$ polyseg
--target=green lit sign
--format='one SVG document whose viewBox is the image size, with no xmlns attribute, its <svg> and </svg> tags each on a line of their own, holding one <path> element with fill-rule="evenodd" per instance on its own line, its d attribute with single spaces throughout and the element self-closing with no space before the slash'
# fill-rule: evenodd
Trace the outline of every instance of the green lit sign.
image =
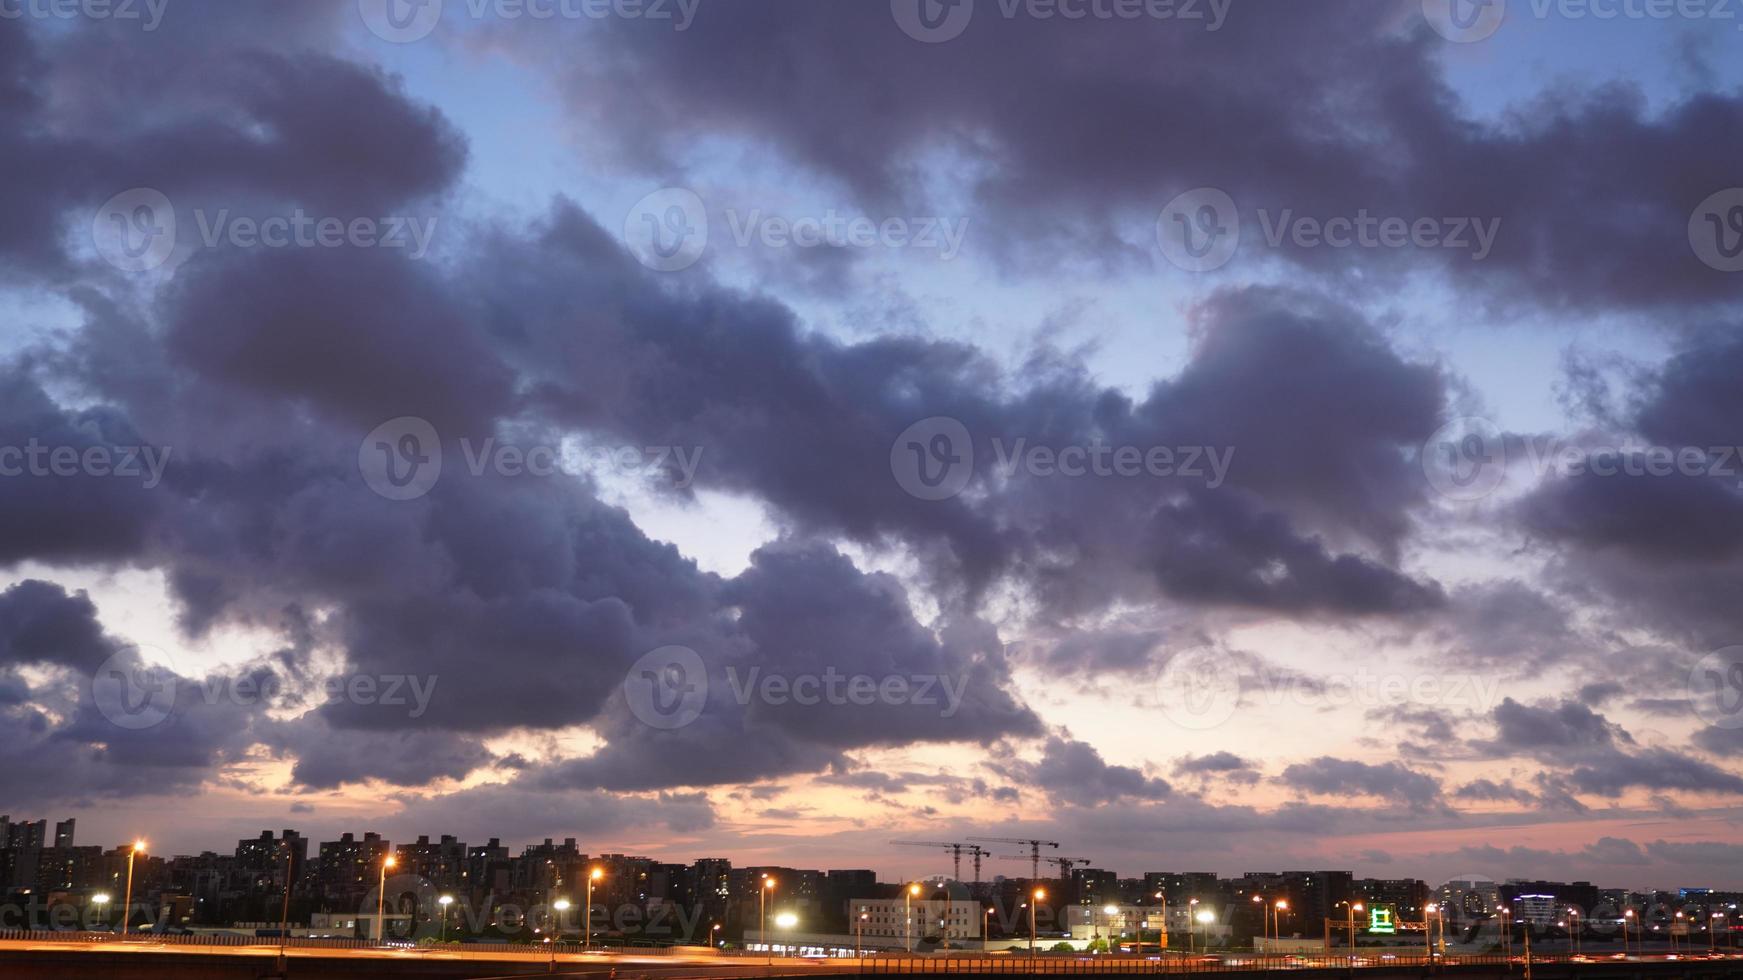
<svg viewBox="0 0 1743 980">
<path fill-rule="evenodd" d="M 1377 905 L 1371 907 L 1369 914 L 1370 920 L 1368 928 L 1368 932 L 1379 934 L 1394 934 L 1396 929 L 1393 917 L 1393 909 L 1389 906 Z"/>
</svg>

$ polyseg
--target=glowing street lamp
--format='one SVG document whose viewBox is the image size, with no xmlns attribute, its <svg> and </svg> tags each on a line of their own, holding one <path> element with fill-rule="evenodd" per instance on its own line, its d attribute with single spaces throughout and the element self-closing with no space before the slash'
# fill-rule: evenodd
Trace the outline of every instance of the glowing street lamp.
<svg viewBox="0 0 1743 980">
<path fill-rule="evenodd" d="M 768 942 L 767 929 L 767 900 L 769 896 L 776 887 L 776 880 L 765 873 L 762 877 L 762 887 L 759 893 L 759 912 L 760 922 L 759 937 L 765 946 L 768 964 L 772 966 L 772 945 Z"/>
<path fill-rule="evenodd" d="M 562 925 L 562 913 L 572 908 L 572 904 L 567 898 L 558 898 L 551 902 L 553 913 L 550 924 L 550 934 L 546 940 L 550 951 L 549 956 L 550 972 L 555 972 L 556 959 L 558 946 L 561 939 Z"/>
<path fill-rule="evenodd" d="M 1194 953 L 1195 931 L 1193 924 L 1196 918 L 1194 909 L 1201 902 L 1196 898 L 1190 898 L 1188 904 L 1188 928 L 1189 954 Z"/>
<path fill-rule="evenodd" d="M 92 904 L 96 906 L 100 917 L 106 927 L 108 923 L 106 909 L 105 907 L 111 900 L 111 896 L 106 893 L 96 893 L 91 898 Z"/>
<path fill-rule="evenodd" d="M 792 912 L 777 913 L 775 920 L 777 928 L 788 930 L 794 929 L 798 922 L 798 916 Z"/>
<path fill-rule="evenodd" d="M 1036 905 L 1047 896 L 1044 889 L 1037 888 L 1032 891 L 1030 906 L 1030 923 L 1029 950 L 1030 954 L 1034 955 L 1037 934 L 1036 919 Z"/>
<path fill-rule="evenodd" d="M 1114 937 L 1113 918 L 1118 912 L 1118 908 L 1111 903 L 1103 907 L 1102 912 L 1107 918 L 1109 929 L 1109 939 L 1110 951 L 1112 946 L 1112 940 Z"/>
<path fill-rule="evenodd" d="M 1281 913 L 1288 910 L 1289 906 L 1287 900 L 1279 900 L 1273 904 L 1272 912 L 1273 926 L 1273 940 L 1280 940 L 1280 934 L 1281 930 L 1280 921 L 1280 917 Z"/>
<path fill-rule="evenodd" d="M 1431 960 L 1433 956 L 1432 933 L 1432 919 L 1438 908 L 1437 904 L 1429 903 L 1424 907 L 1425 917 L 1424 921 L 1425 935 L 1425 952 Z"/>
<path fill-rule="evenodd" d="M 121 934 L 125 936 L 128 932 L 131 904 L 131 894 L 133 879 L 135 857 L 145 851 L 146 843 L 141 839 L 135 841 L 128 853 L 128 866 L 123 911 Z"/>
<path fill-rule="evenodd" d="M 378 885 L 378 910 L 377 919 L 378 941 L 385 943 L 386 937 L 386 931 L 384 915 L 385 891 L 385 881 L 386 871 L 396 866 L 396 858 L 390 854 L 385 857 L 381 866 Z"/>
<path fill-rule="evenodd" d="M 453 896 L 444 894 L 439 897 L 437 901 L 441 909 L 441 940 L 445 943 L 446 933 L 446 917 L 449 907 L 454 901 Z"/>
<path fill-rule="evenodd" d="M 1216 920 L 1216 914 L 1209 910 L 1203 910 L 1196 913 L 1196 921 L 1205 928 L 1205 940 L 1207 948 L 1209 943 L 1208 926 Z M 1195 905 L 1198 900 L 1193 900 Z"/>
<path fill-rule="evenodd" d="M 910 953 L 913 951 L 913 944 L 911 924 L 912 920 L 911 909 L 912 899 L 920 894 L 921 888 L 918 883 L 911 883 L 904 892 L 904 932 L 906 951 Z"/>
<path fill-rule="evenodd" d="M 1623 934 L 1624 948 L 1624 955 L 1627 955 L 1629 947 L 1629 921 L 1634 918 L 1635 914 L 1633 908 L 1625 909 L 1621 921 Z"/>
<path fill-rule="evenodd" d="M 584 919 L 582 926 L 584 941 L 583 946 L 584 950 L 591 950 L 591 918 L 592 896 L 595 883 L 602 879 L 603 875 L 602 869 L 595 867 L 590 870 L 587 880 Z"/>
</svg>

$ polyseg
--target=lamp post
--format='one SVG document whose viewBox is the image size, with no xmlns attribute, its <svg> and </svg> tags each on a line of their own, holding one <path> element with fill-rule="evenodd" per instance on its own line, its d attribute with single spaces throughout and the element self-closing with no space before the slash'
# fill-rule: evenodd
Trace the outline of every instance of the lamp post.
<svg viewBox="0 0 1743 980">
<path fill-rule="evenodd" d="M 711 948 L 719 948 L 720 944 L 719 939 L 719 934 L 722 927 L 720 923 L 714 923 L 711 928 L 710 935 L 710 940 Z"/>
<path fill-rule="evenodd" d="M 982 947 L 983 955 L 988 942 L 990 919 L 994 912 L 992 908 L 984 908 L 981 919 Z"/>
<path fill-rule="evenodd" d="M 765 946 L 768 965 L 772 966 L 772 945 L 768 944 L 767 929 L 767 899 L 770 893 L 776 886 L 776 880 L 770 877 L 765 873 L 762 877 L 762 888 L 759 894 L 759 916 L 760 920 L 759 933 L 759 938 Z"/>
<path fill-rule="evenodd" d="M 130 910 L 135 858 L 144 851 L 146 844 L 143 840 L 136 840 L 128 853 L 128 866 L 122 916 L 121 935 L 126 936 L 129 928 Z"/>
<path fill-rule="evenodd" d="M 1196 914 L 1195 907 L 1199 904 L 1199 900 L 1195 898 L 1190 898 L 1188 904 L 1188 925 L 1189 955 L 1195 951 L 1195 930 L 1194 923 Z"/>
<path fill-rule="evenodd" d="M 1710 915 L 1708 924 L 1709 940 L 1709 953 L 1715 953 L 1717 948 L 1714 921 L 1722 918 L 1723 913 L 1718 912 L 1714 912 Z"/>
<path fill-rule="evenodd" d="M 386 871 L 396 865 L 396 858 L 390 854 L 385 857 L 381 866 L 378 885 L 378 899 L 377 934 L 378 942 L 385 943 L 386 937 L 386 931 L 384 914 L 385 894 L 385 879 Z"/>
<path fill-rule="evenodd" d="M 862 906 L 856 918 L 855 925 L 855 956 L 858 960 L 863 957 L 863 929 L 868 917 L 866 909 Z"/>
<path fill-rule="evenodd" d="M 1209 947 L 1208 927 L 1210 923 L 1214 922 L 1216 918 L 1215 913 L 1207 910 L 1196 913 L 1196 918 L 1197 922 L 1205 927 L 1205 940 L 1207 951 Z"/>
<path fill-rule="evenodd" d="M 288 912 L 293 882 L 293 865 L 294 853 L 291 848 L 287 835 L 283 845 L 286 853 L 286 864 L 284 894 L 281 910 L 280 937 L 281 941 L 280 946 L 279 959 L 282 966 L 287 954 L 288 940 Z"/>
<path fill-rule="evenodd" d="M 912 924 L 911 905 L 912 899 L 920 893 L 920 887 L 918 883 L 911 883 L 904 891 L 904 934 L 906 951 L 912 954 L 913 948 L 911 922 Z"/>
<path fill-rule="evenodd" d="M 1030 906 L 1030 922 L 1029 951 L 1032 957 L 1035 951 L 1037 931 L 1036 920 L 1036 906 L 1040 900 L 1044 899 L 1046 894 L 1044 889 L 1037 888 L 1032 891 Z"/>
<path fill-rule="evenodd" d="M 1158 932 L 1158 939 L 1159 953 L 1167 949 L 1167 911 L 1166 892 L 1159 891 L 1153 896 L 1160 901 L 1160 916 Z M 1140 935 L 1140 946 L 1141 944 L 1141 933 Z"/>
<path fill-rule="evenodd" d="M 590 870 L 587 878 L 584 920 L 581 925 L 583 933 L 583 950 L 591 950 L 591 918 L 592 896 L 594 886 L 603 876 L 602 869 L 595 867 Z"/>
<path fill-rule="evenodd" d="M 1432 934 L 1432 918 L 1438 907 L 1433 903 L 1429 903 L 1424 908 L 1425 917 L 1424 921 L 1425 937 L 1425 953 L 1431 961 L 1433 957 Z"/>
<path fill-rule="evenodd" d="M 1270 924 L 1268 907 L 1263 896 L 1258 894 L 1252 895 L 1252 903 L 1261 905 L 1261 912 L 1262 922 L 1261 931 L 1264 939 L 1269 940 L 1270 936 L 1269 930 Z"/>
<path fill-rule="evenodd" d="M 446 917 L 449 907 L 454 901 L 453 895 L 444 894 L 437 899 L 441 910 L 441 941 L 446 942 Z"/>
<path fill-rule="evenodd" d="M 1574 907 L 1568 909 L 1571 949 L 1576 955 L 1582 952 L 1580 921 L 1580 911 Z"/>
<path fill-rule="evenodd" d="M 549 972 L 555 973 L 557 953 L 561 935 L 561 914 L 571 908 L 572 904 L 565 898 L 555 898 L 551 903 L 552 914 L 547 923 L 548 934 L 547 941 L 549 949 Z"/>
<path fill-rule="evenodd" d="M 776 927 L 785 930 L 791 930 L 798 924 L 798 916 L 792 912 L 783 912 L 776 915 Z M 783 949 L 787 948 L 783 945 Z"/>
<path fill-rule="evenodd" d="M 1624 947 L 1623 953 L 1625 957 L 1629 951 L 1629 920 L 1634 917 L 1634 910 L 1630 908 L 1624 910 L 1621 922 Z"/>
<path fill-rule="evenodd" d="M 1273 922 L 1273 940 L 1280 942 L 1281 936 L 1281 932 L 1280 917 L 1281 913 L 1289 909 L 1289 905 L 1287 901 L 1281 899 L 1273 904 L 1273 910 L 1272 914 Z"/>
<path fill-rule="evenodd" d="M 108 925 L 107 916 L 107 912 L 105 906 L 111 901 L 111 897 L 106 893 L 96 893 L 91 898 L 92 905 L 96 905 L 104 927 Z"/>
</svg>

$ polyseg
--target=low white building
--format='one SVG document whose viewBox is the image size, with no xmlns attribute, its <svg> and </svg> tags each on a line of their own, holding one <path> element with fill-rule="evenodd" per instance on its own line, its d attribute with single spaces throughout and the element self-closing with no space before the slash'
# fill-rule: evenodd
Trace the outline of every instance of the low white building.
<svg viewBox="0 0 1743 980">
<path fill-rule="evenodd" d="M 875 940 L 881 945 L 898 944 L 905 945 L 910 937 L 916 944 L 927 938 L 944 938 L 950 940 L 979 940 L 982 934 L 982 905 L 972 900 L 947 901 L 930 899 L 907 901 L 898 899 L 852 899 L 850 926 L 858 920 L 860 933 L 869 942 Z"/>
</svg>

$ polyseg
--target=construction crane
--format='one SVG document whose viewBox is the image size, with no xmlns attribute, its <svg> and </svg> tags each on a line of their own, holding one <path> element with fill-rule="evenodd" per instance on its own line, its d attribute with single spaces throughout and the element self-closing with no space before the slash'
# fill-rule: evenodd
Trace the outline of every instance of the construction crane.
<svg viewBox="0 0 1743 980">
<path fill-rule="evenodd" d="M 961 862 L 964 851 L 968 852 L 972 858 L 974 870 L 974 885 L 978 893 L 981 880 L 981 865 L 983 857 L 991 853 L 977 844 L 948 842 L 896 840 L 888 842 L 893 845 L 908 846 L 915 846 L 946 849 L 952 853 L 954 866 L 953 873 L 954 879 L 961 882 Z"/>
<path fill-rule="evenodd" d="M 1032 870 L 1031 881 L 1039 880 L 1040 849 L 1044 846 L 1057 849 L 1061 846 L 1058 842 L 1034 839 L 1025 839 L 994 837 L 970 837 L 969 840 L 976 841 L 1017 844 L 1029 847 Z"/>
<path fill-rule="evenodd" d="M 1075 866 L 1092 864 L 1092 859 L 1082 858 L 1044 857 L 1041 861 L 1059 866 L 1061 881 L 1068 881 Z M 1016 860 L 1030 860 L 1030 855 L 1002 855 L 1001 858 Z"/>
</svg>

